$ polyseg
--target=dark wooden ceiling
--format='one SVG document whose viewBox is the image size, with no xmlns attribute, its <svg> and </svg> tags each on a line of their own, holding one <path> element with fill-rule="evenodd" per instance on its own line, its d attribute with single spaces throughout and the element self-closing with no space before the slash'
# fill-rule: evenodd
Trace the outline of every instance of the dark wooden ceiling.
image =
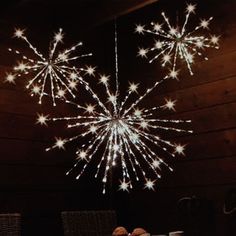
<svg viewBox="0 0 236 236">
<path fill-rule="evenodd" d="M 1 19 L 5 19 L 10 24 L 25 24 L 25 25 L 29 22 L 33 25 L 40 27 L 46 27 L 51 24 L 53 25 L 62 24 L 62 26 L 66 22 L 71 26 L 84 29 L 100 24 L 120 16 L 127 14 L 151 4 L 156 2 L 159 0 L 98 0 L 71 0 L 63 1 L 49 0 L 51 1 L 43 0 L 12 0 L 1 3 L 1 13 L 2 11 Z"/>
</svg>

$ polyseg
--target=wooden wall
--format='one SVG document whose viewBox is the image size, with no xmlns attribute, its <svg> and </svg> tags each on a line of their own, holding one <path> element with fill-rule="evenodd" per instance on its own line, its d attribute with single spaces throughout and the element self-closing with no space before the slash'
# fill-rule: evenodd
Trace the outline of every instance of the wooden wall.
<svg viewBox="0 0 236 236">
<path fill-rule="evenodd" d="M 99 186 L 95 183 L 85 178 L 81 182 L 76 181 L 74 176 L 66 176 L 66 172 L 70 169 L 74 162 L 74 148 L 65 152 L 46 152 L 45 149 L 53 144 L 56 137 L 61 137 L 66 135 L 66 131 L 61 132 L 65 126 L 41 127 L 36 124 L 37 113 L 52 114 L 62 115 L 71 112 L 71 108 L 61 104 L 54 108 L 47 100 L 41 107 L 36 98 L 31 98 L 28 92 L 25 88 L 26 80 L 22 79 L 17 80 L 15 85 L 5 83 L 5 76 L 17 62 L 19 58 L 9 54 L 7 50 L 9 46 L 16 48 L 23 47 L 24 44 L 15 39 L 11 39 L 15 28 L 9 27 L 4 34 L 4 38 L 1 45 L 0 74 L 1 79 L 0 88 L 0 193 L 0 213 L 20 212 L 22 216 L 22 229 L 23 235 L 63 235 L 62 223 L 60 213 L 66 210 L 82 210 L 107 209 L 111 207 L 110 194 L 102 195 Z M 46 44 L 48 37 L 42 37 L 42 40 L 46 43 L 40 44 L 40 37 L 38 37 L 38 29 L 35 30 L 29 26 L 28 31 L 29 38 L 36 39 L 35 45 L 46 52 L 48 45 Z M 36 30 L 35 37 L 33 36 Z"/>
<path fill-rule="evenodd" d="M 152 104 L 154 100 L 158 103 L 165 97 L 170 97 L 178 100 L 176 108 L 177 112 L 171 117 L 192 119 L 194 134 L 180 137 L 176 137 L 176 141 L 186 143 L 186 156 L 178 159 L 173 163 L 175 171 L 164 175 L 155 192 L 136 190 L 129 194 L 117 192 L 115 186 L 107 195 L 102 195 L 99 183 L 94 180 L 84 178 L 79 182 L 75 181 L 73 176 L 66 177 L 65 173 L 73 163 L 73 150 L 45 152 L 44 149 L 54 141 L 54 136 L 62 136 L 68 134 L 59 127 L 40 127 L 35 124 L 36 113 L 50 109 L 50 113 L 69 112 L 71 108 L 60 104 L 54 109 L 48 104 L 41 107 L 37 104 L 36 100 L 31 98 L 24 89 L 24 81 L 17 82 L 17 87 L 1 82 L 0 84 L 0 212 L 20 212 L 23 217 L 23 229 L 24 235 L 62 235 L 60 212 L 64 210 L 103 209 L 113 208 L 117 210 L 120 224 L 127 226 L 129 230 L 136 226 L 146 227 L 149 231 L 157 233 L 167 232 L 180 228 L 177 209 L 177 203 L 180 198 L 194 196 L 207 200 L 214 210 L 213 221 L 213 228 L 218 236 L 225 236 L 229 230 L 229 218 L 223 214 L 223 205 L 228 189 L 235 188 L 236 182 L 236 64 L 236 23 L 234 15 L 236 5 L 233 0 L 215 3 L 211 0 L 201 2 L 199 15 L 216 16 L 215 22 L 212 26 L 212 31 L 221 35 L 221 49 L 216 51 L 210 50 L 205 53 L 209 55 L 209 61 L 198 61 L 194 66 L 195 75 L 190 77 L 186 71 L 181 71 L 180 81 L 169 81 L 158 90 L 151 95 L 146 104 Z M 121 87 L 125 88 L 127 81 L 141 81 L 147 86 L 151 86 L 155 80 L 161 77 L 162 73 L 158 63 L 149 64 L 140 58 L 136 58 L 137 47 L 144 42 L 138 35 L 133 34 L 135 23 L 145 23 L 160 12 L 161 6 L 165 9 L 170 6 L 163 1 L 159 3 L 122 18 L 118 22 L 119 37 Z M 87 47 L 96 53 L 93 62 L 105 71 L 112 72 L 113 45 L 112 24 L 106 24 L 90 32 L 87 37 Z M 0 73 L 2 82 L 14 59 L 7 52 L 8 43 L 6 39 L 1 46 Z M 172 6 L 174 12 L 176 6 Z"/>
<path fill-rule="evenodd" d="M 178 212 L 178 199 L 195 196 L 203 201 L 208 202 L 212 215 L 205 219 L 205 232 L 195 235 L 236 235 L 236 230 L 231 228 L 230 224 L 235 224 L 235 215 L 227 216 L 223 214 L 223 205 L 229 191 L 236 187 L 236 84 L 236 19 L 233 13 L 236 6 L 235 1 L 216 2 L 210 1 L 204 2 L 198 1 L 197 17 L 214 16 L 214 22 L 211 26 L 212 34 L 221 34 L 219 50 L 209 50 L 205 52 L 209 56 L 209 61 L 203 61 L 199 59 L 193 67 L 195 73 L 192 77 L 182 67 L 178 81 L 168 81 L 151 95 L 146 104 L 147 105 L 154 101 L 158 103 L 165 97 L 177 100 L 176 113 L 170 117 L 192 119 L 193 135 L 185 135 L 176 138 L 177 142 L 187 143 L 185 157 L 177 158 L 174 168 L 174 172 L 163 177 L 155 193 L 149 193 L 142 191 L 132 193 L 130 197 L 131 212 L 134 225 L 143 224 L 153 232 L 161 233 L 183 228 L 180 222 L 181 218 Z M 158 63 L 149 64 L 138 57 L 135 63 L 126 65 L 127 61 L 133 61 L 129 58 L 123 58 L 123 65 L 130 73 L 126 78 L 130 80 L 138 78 L 150 86 L 155 79 L 161 79 L 162 73 Z M 175 4 L 171 1 L 161 1 L 155 6 L 146 8 L 132 16 L 126 18 L 120 28 L 124 36 L 133 28 L 124 29 L 127 20 L 143 24 L 154 19 L 162 9 L 167 9 L 166 14 L 171 7 L 175 14 L 178 8 L 183 10 L 184 0 Z M 146 36 L 133 36 L 132 44 L 123 38 L 121 50 L 125 48 L 126 55 L 136 47 L 150 44 Z"/>
</svg>

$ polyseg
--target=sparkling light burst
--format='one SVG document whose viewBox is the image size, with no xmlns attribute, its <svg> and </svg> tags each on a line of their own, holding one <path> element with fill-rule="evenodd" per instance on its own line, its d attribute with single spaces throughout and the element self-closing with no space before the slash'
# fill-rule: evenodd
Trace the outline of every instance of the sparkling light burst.
<svg viewBox="0 0 236 236">
<path fill-rule="evenodd" d="M 184 155 L 184 145 L 174 143 L 164 138 L 165 132 L 183 132 L 192 133 L 192 131 L 180 128 L 183 124 L 192 122 L 189 120 L 180 120 L 156 118 L 155 114 L 165 109 L 174 110 L 175 101 L 166 98 L 164 105 L 147 109 L 138 107 L 141 101 L 155 88 L 164 82 L 168 77 L 156 82 L 152 88 L 147 89 L 143 95 L 139 96 L 137 92 L 138 84 L 130 83 L 128 91 L 124 98 L 117 91 L 113 93 L 109 83 L 109 76 L 101 76 L 99 81 L 104 87 L 106 93 L 106 97 L 99 97 L 87 83 L 86 89 L 94 100 L 95 104 L 89 104 L 82 106 L 76 103 L 66 100 L 68 104 L 75 105 L 80 115 L 75 116 L 59 117 L 51 118 L 41 114 L 38 115 L 38 123 L 44 125 L 49 121 L 54 122 L 63 121 L 67 123 L 67 128 L 77 130 L 78 134 L 68 138 L 57 138 L 55 144 L 46 151 L 56 148 L 64 149 L 66 144 L 71 142 L 77 140 L 78 147 L 76 153 L 77 161 L 73 167 L 66 173 L 68 174 L 77 166 L 79 173 L 75 179 L 79 179 L 89 166 L 94 164 L 94 159 L 98 161 L 96 171 L 94 174 L 95 178 L 100 177 L 103 183 L 103 193 L 105 193 L 106 185 L 109 179 L 109 174 L 115 166 L 121 166 L 120 171 L 121 177 L 119 189 L 124 191 L 128 191 L 133 187 L 133 183 L 137 181 L 145 182 L 144 189 L 153 190 L 157 179 L 161 177 L 161 168 L 165 167 L 171 171 L 173 170 L 161 156 L 164 152 L 170 157 L 175 157 L 177 154 Z"/>
<path fill-rule="evenodd" d="M 189 4 L 186 8 L 186 12 L 185 19 L 183 25 L 178 24 L 177 26 L 173 26 L 170 22 L 165 13 L 163 11 L 161 14 L 164 19 L 164 23 L 161 24 L 152 22 L 150 30 L 143 25 L 137 25 L 135 31 L 140 34 L 148 33 L 153 35 L 155 38 L 155 42 L 152 48 L 140 48 L 138 52 L 138 56 L 145 57 L 150 57 L 149 62 L 151 63 L 155 60 L 160 59 L 163 67 L 167 66 L 171 68 L 171 73 L 176 74 L 176 76 L 178 72 L 177 65 L 177 61 L 180 60 L 185 61 L 190 74 L 193 75 L 192 66 L 194 59 L 196 55 L 203 56 L 205 60 L 209 59 L 201 53 L 207 48 L 219 48 L 218 41 L 219 43 L 219 37 L 214 35 L 206 36 L 202 34 L 202 30 L 209 30 L 209 23 L 213 20 L 213 16 L 208 19 L 202 19 L 199 24 L 193 30 L 187 31 L 187 26 L 189 21 L 190 15 L 195 14 L 196 5 Z"/>
<path fill-rule="evenodd" d="M 82 68 L 76 69 L 76 67 L 70 64 L 74 61 L 83 57 L 89 56 L 93 55 L 91 53 L 87 54 L 78 55 L 74 55 L 74 53 L 78 48 L 78 47 L 82 46 L 82 41 L 69 48 L 59 51 L 58 46 L 63 40 L 64 35 L 61 28 L 55 35 L 49 47 L 49 55 L 45 57 L 33 46 L 25 35 L 25 30 L 16 29 L 14 35 L 16 37 L 23 40 L 27 45 L 33 52 L 35 57 L 34 59 L 28 57 L 20 52 L 20 51 L 9 48 L 9 51 L 15 53 L 21 57 L 21 61 L 14 68 L 14 73 L 8 73 L 5 80 L 11 83 L 15 83 L 16 77 L 30 77 L 26 88 L 30 90 L 32 96 L 37 94 L 39 97 L 39 104 L 41 104 L 44 96 L 46 95 L 51 97 L 54 107 L 56 104 L 56 98 L 60 98 L 65 97 L 68 92 L 74 99 L 75 95 L 75 91 L 78 83 L 84 83 L 83 78 L 82 71 L 89 75 L 93 75 L 95 68 L 88 66 L 86 68 Z"/>
</svg>

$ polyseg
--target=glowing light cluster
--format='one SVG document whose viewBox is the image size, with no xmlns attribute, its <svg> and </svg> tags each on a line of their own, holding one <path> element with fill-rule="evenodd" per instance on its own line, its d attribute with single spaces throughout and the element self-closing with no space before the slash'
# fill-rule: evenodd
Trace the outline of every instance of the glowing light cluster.
<svg viewBox="0 0 236 236">
<path fill-rule="evenodd" d="M 75 91 L 77 87 L 78 83 L 84 83 L 82 72 L 86 74 L 93 75 L 94 73 L 94 67 L 88 66 L 85 68 L 77 68 L 70 63 L 80 58 L 93 55 L 91 53 L 87 54 L 79 55 L 74 55 L 74 53 L 78 48 L 82 46 L 82 41 L 69 48 L 62 51 L 58 51 L 58 46 L 63 40 L 64 35 L 61 28 L 54 36 L 49 48 L 49 55 L 45 57 L 33 46 L 25 35 L 25 30 L 17 29 L 16 28 L 14 36 L 20 39 L 22 39 L 33 52 L 36 57 L 33 59 L 28 57 L 20 52 L 20 51 L 9 48 L 9 51 L 21 56 L 21 60 L 18 65 L 14 67 L 14 71 L 12 73 L 8 73 L 6 77 L 6 81 L 14 84 L 17 77 L 30 77 L 26 88 L 31 90 L 31 95 L 39 95 L 39 104 L 41 104 L 44 96 L 46 95 L 51 97 L 54 107 L 56 104 L 56 98 L 61 98 L 67 96 L 67 93 L 71 95 L 74 99 L 75 95 Z"/>
<path fill-rule="evenodd" d="M 66 144 L 77 140 L 76 162 L 73 167 L 66 173 L 69 174 L 76 167 L 78 174 L 76 179 L 80 178 L 90 165 L 94 164 L 94 160 L 97 160 L 96 169 L 94 176 L 102 179 L 103 187 L 103 193 L 105 193 L 107 183 L 109 179 L 109 174 L 115 166 L 120 167 L 120 190 L 127 191 L 133 187 L 133 183 L 137 181 L 144 181 L 144 188 L 154 190 L 155 183 L 161 176 L 161 168 L 164 167 L 172 171 L 172 169 L 163 158 L 159 154 L 164 152 L 169 157 L 174 157 L 178 154 L 183 155 L 184 153 L 185 145 L 177 144 L 164 138 L 165 132 L 184 132 L 191 133 L 193 132 L 179 127 L 191 122 L 190 120 L 179 120 L 155 118 L 157 114 L 166 109 L 173 110 L 176 102 L 166 98 L 165 104 L 158 107 L 144 108 L 137 107 L 141 101 L 154 89 L 164 82 L 168 76 L 159 81 L 151 88 L 147 89 L 143 95 L 138 96 L 138 84 L 130 83 L 128 91 L 124 97 L 122 98 L 117 87 L 114 93 L 109 84 L 109 76 L 101 76 L 99 82 L 104 88 L 106 96 L 102 97 L 95 92 L 87 82 L 86 89 L 93 99 L 95 104 L 82 105 L 66 100 L 67 103 L 76 106 L 79 115 L 62 117 L 51 117 L 39 113 L 37 122 L 43 126 L 49 122 L 65 122 L 68 129 L 73 129 L 78 132 L 76 135 L 66 138 L 56 138 L 55 144 L 47 149 L 47 151 L 51 150 L 55 148 L 64 149 Z"/>
<path fill-rule="evenodd" d="M 185 61 L 190 74 L 193 75 L 192 66 L 194 62 L 196 56 L 202 56 L 205 60 L 209 59 L 201 53 L 207 48 L 219 48 L 219 37 L 214 35 L 207 36 L 201 35 L 201 30 L 209 30 L 209 23 L 213 20 L 213 16 L 206 20 L 207 19 L 200 20 L 200 23 L 193 30 L 187 31 L 187 26 L 191 15 L 195 13 L 196 5 L 188 4 L 186 8 L 186 12 L 185 19 L 183 25 L 178 24 L 177 26 L 173 26 L 164 12 L 160 13 L 164 19 L 164 23 L 161 24 L 152 22 L 150 30 L 144 25 L 137 25 L 135 31 L 140 34 L 149 33 L 155 37 L 155 41 L 153 46 L 149 48 L 140 48 L 138 52 L 138 56 L 152 58 L 148 60 L 151 64 L 155 60 L 160 59 L 163 67 L 167 66 L 171 68 L 171 73 L 178 75 L 178 71 L 177 64 L 178 60 Z"/>
</svg>

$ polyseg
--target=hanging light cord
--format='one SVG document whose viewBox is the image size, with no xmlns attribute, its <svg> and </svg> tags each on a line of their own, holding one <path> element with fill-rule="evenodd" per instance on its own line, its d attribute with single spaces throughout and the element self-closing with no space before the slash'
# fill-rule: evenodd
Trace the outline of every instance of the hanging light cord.
<svg viewBox="0 0 236 236">
<path fill-rule="evenodd" d="M 115 70 L 116 86 L 116 96 L 118 96 L 119 90 L 118 74 L 119 73 L 118 66 L 118 48 L 117 50 L 118 46 L 117 33 L 117 22 L 115 18 Z"/>
</svg>

